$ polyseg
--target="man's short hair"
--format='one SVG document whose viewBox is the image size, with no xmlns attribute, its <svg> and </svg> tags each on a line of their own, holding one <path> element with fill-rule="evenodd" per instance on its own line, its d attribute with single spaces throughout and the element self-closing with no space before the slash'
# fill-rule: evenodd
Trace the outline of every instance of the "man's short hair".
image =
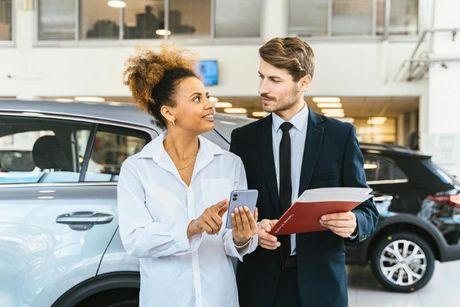
<svg viewBox="0 0 460 307">
<path fill-rule="evenodd" d="M 274 38 L 265 43 L 263 46 L 259 48 L 259 55 L 264 61 L 280 69 L 287 69 L 294 81 L 298 81 L 303 77 L 307 75 L 313 77 L 314 69 L 314 54 L 312 48 L 304 41 L 297 37 L 286 37 L 284 38 Z"/>
</svg>

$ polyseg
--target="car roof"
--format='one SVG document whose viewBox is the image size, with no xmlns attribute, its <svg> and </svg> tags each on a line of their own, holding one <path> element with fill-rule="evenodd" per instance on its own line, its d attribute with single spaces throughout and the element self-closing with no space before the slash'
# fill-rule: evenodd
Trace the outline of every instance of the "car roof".
<svg viewBox="0 0 460 307">
<path fill-rule="evenodd" d="M 70 116 L 76 116 L 76 117 L 110 121 L 159 129 L 155 124 L 152 116 L 136 107 L 134 103 L 114 102 L 84 102 L 78 101 L 65 102 L 50 100 L 40 100 L 36 99 L 30 100 L 8 99 L 0 99 L 0 112 L 5 111 L 23 113 L 35 113 Z M 227 115 L 215 113 L 215 128 L 225 139 L 230 140 L 230 136 L 231 132 L 234 128 L 242 126 L 254 121 L 254 119 Z M 360 143 L 361 150 L 370 151 L 377 151 L 392 155 L 407 156 L 417 156 L 423 158 L 427 158 L 431 157 L 402 146 L 382 144 L 366 143 Z"/>
<path fill-rule="evenodd" d="M 371 152 L 373 151 L 380 152 L 388 154 L 395 156 L 408 156 L 424 158 L 429 158 L 432 156 L 427 155 L 415 150 L 413 150 L 407 147 L 396 145 L 382 144 L 378 144 L 370 143 L 362 142 L 364 143 L 360 143 L 360 148 L 365 151 L 373 153 Z"/>
<path fill-rule="evenodd" d="M 134 103 L 112 102 L 83 102 L 79 101 L 65 102 L 49 100 L 36 100 L 0 99 L 0 112 L 36 113 L 53 115 L 74 116 L 84 118 L 111 121 L 130 124 L 159 129 L 155 124 L 152 116 L 136 107 Z M 236 127 L 242 126 L 253 121 L 252 119 L 221 114 L 216 114 L 215 117 L 216 130 L 229 140 L 231 131 Z"/>
</svg>

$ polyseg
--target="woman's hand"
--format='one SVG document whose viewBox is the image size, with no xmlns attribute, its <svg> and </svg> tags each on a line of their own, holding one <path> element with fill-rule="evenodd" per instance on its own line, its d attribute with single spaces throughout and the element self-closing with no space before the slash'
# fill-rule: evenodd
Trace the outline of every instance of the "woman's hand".
<svg viewBox="0 0 460 307">
<path fill-rule="evenodd" d="M 243 207 L 237 207 L 231 214 L 233 226 L 232 230 L 233 238 L 234 243 L 239 246 L 243 246 L 250 240 L 252 236 L 256 234 L 258 229 L 256 223 L 258 218 L 258 214 L 257 207 L 252 214 L 249 209 L 245 206 Z"/>
<path fill-rule="evenodd" d="M 200 234 L 204 232 L 211 234 L 215 234 L 219 232 L 221 228 L 222 224 L 222 217 L 228 209 L 228 200 L 222 200 L 216 204 L 205 209 L 205 211 L 198 218 L 191 221 L 188 226 L 187 232 L 188 238 L 192 237 L 193 235 Z"/>
</svg>

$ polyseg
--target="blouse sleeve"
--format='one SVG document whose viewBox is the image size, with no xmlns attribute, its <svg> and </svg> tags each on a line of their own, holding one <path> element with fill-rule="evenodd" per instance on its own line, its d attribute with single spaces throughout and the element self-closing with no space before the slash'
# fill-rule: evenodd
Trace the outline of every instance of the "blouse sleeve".
<svg viewBox="0 0 460 307">
<path fill-rule="evenodd" d="M 233 240 L 232 229 L 226 229 L 223 233 L 224 246 L 226 254 L 229 256 L 235 257 L 242 261 L 244 255 L 251 253 L 257 248 L 258 244 L 258 236 L 254 235 L 246 245 L 242 248 L 237 248 Z M 235 170 L 233 190 L 243 190 L 247 189 L 247 182 L 245 170 L 241 160 L 238 156 Z M 229 211 L 228 214 L 232 214 Z"/>
<path fill-rule="evenodd" d="M 158 257 L 187 254 L 197 250 L 201 243 L 202 235 L 196 235 L 189 239 L 187 233 L 188 223 L 173 223 L 157 222 L 153 220 L 145 204 L 145 191 L 134 164 L 127 160 L 122 166 L 120 173 L 117 191 L 119 224 L 119 229 L 121 240 L 127 253 L 137 258 L 154 257 Z"/>
</svg>

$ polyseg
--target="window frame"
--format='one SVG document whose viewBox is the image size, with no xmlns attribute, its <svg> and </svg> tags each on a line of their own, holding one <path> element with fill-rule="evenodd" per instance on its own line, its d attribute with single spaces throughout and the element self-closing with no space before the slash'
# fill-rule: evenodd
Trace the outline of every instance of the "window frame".
<svg viewBox="0 0 460 307">
<path fill-rule="evenodd" d="M 372 35 L 344 35 L 336 36 L 332 35 L 332 22 L 333 12 L 332 8 L 334 0 L 328 0 L 327 35 L 299 36 L 302 38 L 309 41 L 335 41 L 333 42 L 342 41 L 371 41 L 369 42 L 386 40 L 398 42 L 418 42 L 419 34 L 423 32 L 423 23 L 420 17 L 424 16 L 421 3 L 428 0 L 418 0 L 417 23 L 418 30 L 416 34 L 406 35 L 389 34 L 389 14 L 391 11 L 391 1 L 398 1 L 396 0 L 384 0 L 384 35 L 377 35 L 377 0 L 372 0 Z M 288 4 L 287 15 L 288 23 L 286 31 L 289 35 L 298 35 L 289 27 L 290 7 Z"/>
<path fill-rule="evenodd" d="M 262 29 L 261 27 L 259 33 L 259 37 L 225 38 L 216 38 L 215 35 L 216 0 L 210 0 L 210 33 L 208 38 L 195 38 L 191 37 L 175 38 L 176 37 L 168 38 L 136 39 L 123 39 L 124 34 L 123 29 L 124 9 L 120 9 L 119 20 L 119 37 L 116 39 L 80 39 L 80 6 L 81 0 L 76 0 L 76 9 L 75 16 L 76 20 L 75 31 L 75 35 L 73 40 L 39 40 L 39 14 L 38 10 L 39 0 L 34 0 L 34 25 L 33 38 L 35 47 L 105 47 L 118 46 L 123 47 L 128 46 L 148 44 L 152 46 L 159 46 L 170 40 L 181 44 L 194 46 L 195 45 L 235 45 L 262 44 L 264 41 L 262 35 Z M 169 4 L 169 0 L 164 0 L 164 9 L 168 14 L 165 15 L 165 28 L 169 28 Z M 260 18 L 260 26 L 262 27 L 262 17 Z M 263 0 L 260 2 L 263 6 Z M 261 15 L 263 10 L 260 10 Z"/>
<path fill-rule="evenodd" d="M 392 159 L 386 156 L 379 154 L 364 152 L 363 153 L 364 160 L 365 162 L 367 157 L 368 157 L 376 159 L 383 160 L 392 164 L 392 166 L 399 170 L 402 174 L 404 174 L 405 179 L 394 179 L 372 180 L 368 180 L 366 177 L 367 184 L 372 185 L 386 185 L 390 184 L 392 185 L 396 184 L 407 183 L 409 182 L 409 178 L 405 172 L 399 167 L 395 160 Z"/>
<path fill-rule="evenodd" d="M 87 146 L 85 151 L 84 160 L 80 170 L 79 178 L 79 182 L 57 182 L 53 183 L 49 182 L 39 183 L 14 183 L 0 184 L 0 189 L 4 188 L 19 187 L 33 187 L 56 186 L 83 186 L 111 185 L 116 186 L 118 182 L 105 182 L 101 181 L 95 182 L 82 181 L 84 178 L 95 138 L 95 134 L 97 131 L 97 127 L 99 124 L 122 128 L 133 129 L 150 136 L 152 140 L 159 135 L 158 131 L 153 128 L 149 128 L 144 126 L 128 124 L 113 121 L 79 117 L 79 116 L 60 115 L 44 113 L 28 113 L 9 111 L 0 111 L 0 116 L 10 116 L 30 118 L 36 118 L 56 120 L 61 120 L 72 121 L 79 123 L 91 124 L 93 128 L 89 137 Z"/>
<path fill-rule="evenodd" d="M 0 47 L 16 47 L 16 15 L 15 17 L 16 1 L 14 0 L 10 0 L 12 1 L 11 10 L 11 39 L 9 40 L 0 40 Z"/>
<path fill-rule="evenodd" d="M 145 134 L 146 132 L 138 129 L 134 129 L 130 127 L 123 127 L 116 125 L 111 125 L 96 123 L 92 131 L 88 141 L 88 145 L 85 152 L 84 159 L 82 166 L 82 170 L 80 174 L 79 182 L 94 182 L 92 183 L 101 182 L 113 182 L 117 183 L 119 181 L 86 181 L 86 176 L 89 162 L 93 153 L 94 144 L 96 140 L 97 134 L 99 132 L 108 132 L 103 130 L 109 130 L 124 129 L 128 129 L 136 131 L 140 134 Z M 150 133 L 146 133 L 150 136 L 150 140 L 147 139 L 144 146 L 150 142 L 153 139 Z M 100 127 L 105 128 L 100 130 Z M 117 135 L 116 132 L 112 134 Z M 111 174 L 112 176 L 115 174 Z M 106 173 L 101 173 L 104 174 Z"/>
</svg>

